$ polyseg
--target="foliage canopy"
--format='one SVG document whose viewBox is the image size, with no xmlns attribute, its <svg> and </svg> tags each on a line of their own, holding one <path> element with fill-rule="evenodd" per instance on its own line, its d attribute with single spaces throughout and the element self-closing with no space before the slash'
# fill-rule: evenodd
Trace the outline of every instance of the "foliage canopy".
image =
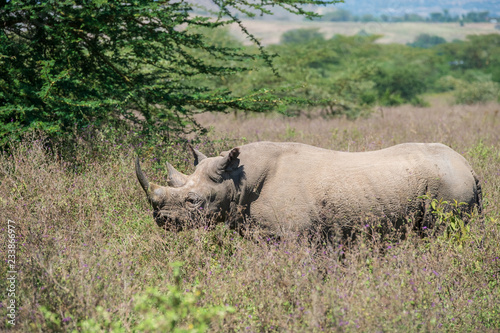
<svg viewBox="0 0 500 333">
<path fill-rule="evenodd" d="M 179 130 L 188 131 L 198 127 L 192 116 L 200 111 L 224 111 L 231 108 L 255 111 L 265 111 L 289 101 L 277 98 L 267 90 L 235 95 L 230 89 L 214 89 L 199 84 L 199 77 L 207 79 L 249 70 L 248 60 L 260 58 L 272 69 L 272 57 L 241 23 L 237 16 L 271 15 L 274 7 L 280 7 L 292 13 L 311 18 L 315 13 L 304 11 L 301 6 L 307 4 L 324 5 L 339 2 L 335 0 L 299 0 L 247 2 L 243 0 L 229 1 L 216 0 L 209 10 L 212 18 L 193 14 L 193 5 L 187 1 L 168 1 L 134 0 L 130 1 L 104 0 L 82 1 L 78 0 L 45 1 L 31 0 L 0 1 L 0 145 L 33 129 L 41 129 L 51 135 L 68 134 L 75 126 L 79 128 L 94 124 L 99 125 L 126 122 L 140 125 L 146 131 L 154 126 L 155 130 L 167 133 Z M 218 29 L 232 23 L 240 25 L 241 30 L 258 46 L 258 52 L 248 52 L 244 49 L 211 44 L 196 28 Z"/>
</svg>

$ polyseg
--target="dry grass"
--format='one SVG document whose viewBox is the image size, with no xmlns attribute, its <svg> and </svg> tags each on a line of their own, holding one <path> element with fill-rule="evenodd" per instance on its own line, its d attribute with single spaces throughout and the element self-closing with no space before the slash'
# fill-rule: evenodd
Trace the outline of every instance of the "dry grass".
<svg viewBox="0 0 500 333">
<path fill-rule="evenodd" d="M 500 31 L 495 29 L 495 24 L 491 23 L 473 23 L 467 24 L 463 27 L 459 27 L 459 23 L 434 23 L 412 22 L 389 23 L 377 22 L 311 22 L 277 21 L 243 20 L 245 27 L 261 41 L 264 45 L 275 44 L 279 43 L 282 34 L 287 31 L 295 29 L 308 29 L 312 28 L 317 29 L 324 34 L 326 38 L 330 38 L 336 34 L 351 36 L 356 34 L 363 30 L 370 34 L 384 35 L 376 42 L 381 44 L 398 43 L 405 44 L 409 42 L 413 42 L 419 34 L 425 33 L 442 37 L 450 42 L 455 39 L 464 40 L 467 35 L 475 35 L 496 33 L 500 33 Z M 231 26 L 231 32 L 242 41 L 248 44 L 251 44 L 240 31 L 238 26 Z"/>
<path fill-rule="evenodd" d="M 212 230 L 202 227 L 182 233 L 166 233 L 155 226 L 151 212 L 133 172 L 134 147 L 126 143 L 129 137 L 106 140 L 102 137 L 83 138 L 73 152 L 73 158 L 62 160 L 35 137 L 20 145 L 10 154 L 3 153 L 0 162 L 0 197 L 1 243 L 7 244 L 6 219 L 16 220 L 19 247 L 17 252 L 18 274 L 17 286 L 18 316 L 14 332 L 89 331 L 84 325 L 90 317 L 96 320 L 98 331 L 114 331 L 104 319 L 107 313 L 122 331 L 135 331 L 146 315 L 133 306 L 150 285 L 166 295 L 177 284 L 185 297 L 195 290 L 200 294 L 191 307 L 232 306 L 236 311 L 211 320 L 210 331 L 246 332 L 359 331 L 474 331 L 497 332 L 500 325 L 500 223 L 500 105 L 452 106 L 443 105 L 421 109 L 408 106 L 380 110 L 370 118 L 353 121 L 315 117 L 285 118 L 280 116 L 204 115 L 198 120 L 214 129 L 200 143 L 200 149 L 210 155 L 238 144 L 259 140 L 296 141 L 333 149 L 356 151 L 380 148 L 407 141 L 444 142 L 466 156 L 482 180 L 486 206 L 485 229 L 474 219 L 467 240 L 459 244 L 434 236 L 421 239 L 410 233 L 405 241 L 389 243 L 376 236 L 362 237 L 348 248 L 317 246 L 308 241 L 285 240 L 278 243 L 271 240 L 250 241 L 221 226 Z M 155 159 L 164 157 L 183 170 L 189 170 L 185 147 L 159 145 L 141 149 L 141 155 L 147 157 L 143 167 L 153 181 L 163 183 L 164 171 Z M 176 283 L 171 262 L 183 262 L 180 279 Z M 6 298 L 2 297 L 0 315 L 5 318 Z M 0 288 L 5 291 L 6 281 L 1 279 Z M 484 237 L 484 244 L 481 248 L 477 242 Z M 1 265 L 2 274 L 7 271 L 6 265 Z"/>
<path fill-rule="evenodd" d="M 231 138 L 244 138 L 250 142 L 262 140 L 279 141 L 296 141 L 336 150 L 348 150 L 355 151 L 379 149 L 403 142 L 442 142 L 452 147 L 463 154 L 479 140 L 483 140 L 485 144 L 494 145 L 498 142 L 500 134 L 500 105 L 496 103 L 466 106 L 462 105 L 450 105 L 442 97 L 431 97 L 432 107 L 422 108 L 406 105 L 394 108 L 380 107 L 369 118 L 359 118 L 353 121 L 345 118 L 322 118 L 319 112 L 304 113 L 299 117 L 287 117 L 279 114 L 261 115 L 239 113 L 223 114 L 205 114 L 198 116 L 197 120 L 204 126 L 212 129 L 211 138 L 225 136 Z"/>
</svg>

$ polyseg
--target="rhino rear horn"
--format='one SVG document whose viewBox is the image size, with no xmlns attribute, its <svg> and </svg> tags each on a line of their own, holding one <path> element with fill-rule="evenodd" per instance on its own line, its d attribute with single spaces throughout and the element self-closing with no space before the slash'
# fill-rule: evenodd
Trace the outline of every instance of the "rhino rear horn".
<svg viewBox="0 0 500 333">
<path fill-rule="evenodd" d="M 139 181 L 141 186 L 147 195 L 148 195 L 149 185 L 149 183 L 146 177 L 143 173 L 141 169 L 140 164 L 139 157 L 136 158 L 135 167 L 136 175 Z"/>
<path fill-rule="evenodd" d="M 193 147 L 192 146 L 191 144 L 188 144 L 188 146 L 192 153 L 194 157 L 194 165 L 196 166 L 203 160 L 207 158 L 208 157 Z"/>
<path fill-rule="evenodd" d="M 168 186 L 175 187 L 181 187 L 185 184 L 187 180 L 187 176 L 176 170 L 171 164 L 167 162 L 167 164 L 166 162 L 168 174 L 167 178 L 167 182 Z"/>
</svg>

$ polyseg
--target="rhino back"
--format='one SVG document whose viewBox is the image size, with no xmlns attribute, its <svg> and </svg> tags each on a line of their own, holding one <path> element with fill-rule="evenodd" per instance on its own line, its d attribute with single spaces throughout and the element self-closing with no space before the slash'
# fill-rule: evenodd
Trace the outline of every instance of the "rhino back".
<svg viewBox="0 0 500 333">
<path fill-rule="evenodd" d="M 240 158 L 245 171 L 248 184 L 260 184 L 260 188 L 249 204 L 249 214 L 269 229 L 280 228 L 299 231 L 310 228 L 312 221 L 349 222 L 368 215 L 395 217 L 418 211 L 421 206 L 418 197 L 427 193 L 444 200 L 456 200 L 471 203 L 474 199 L 474 180 L 470 166 L 463 157 L 445 145 L 412 143 L 399 145 L 376 151 L 353 153 L 333 151 L 295 143 L 276 143 L 260 142 L 242 147 Z"/>
</svg>

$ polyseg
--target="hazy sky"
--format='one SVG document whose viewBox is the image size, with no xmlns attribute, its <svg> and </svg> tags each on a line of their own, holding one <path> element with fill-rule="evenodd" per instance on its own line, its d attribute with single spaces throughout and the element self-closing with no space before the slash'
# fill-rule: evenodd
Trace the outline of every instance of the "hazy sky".
<svg viewBox="0 0 500 333">
<path fill-rule="evenodd" d="M 382 14 L 387 14 L 400 15 L 406 13 L 414 13 L 422 15 L 427 15 L 432 12 L 440 12 L 444 9 L 448 9 L 451 14 L 461 14 L 472 11 L 489 11 L 493 14 L 500 15 L 500 0 L 489 0 L 487 1 L 475 0 L 407 0 L 403 1 L 399 0 L 345 0 L 345 2 L 335 5 L 335 7 L 346 9 L 356 14 L 365 14 L 369 13 L 378 16 Z"/>
</svg>

